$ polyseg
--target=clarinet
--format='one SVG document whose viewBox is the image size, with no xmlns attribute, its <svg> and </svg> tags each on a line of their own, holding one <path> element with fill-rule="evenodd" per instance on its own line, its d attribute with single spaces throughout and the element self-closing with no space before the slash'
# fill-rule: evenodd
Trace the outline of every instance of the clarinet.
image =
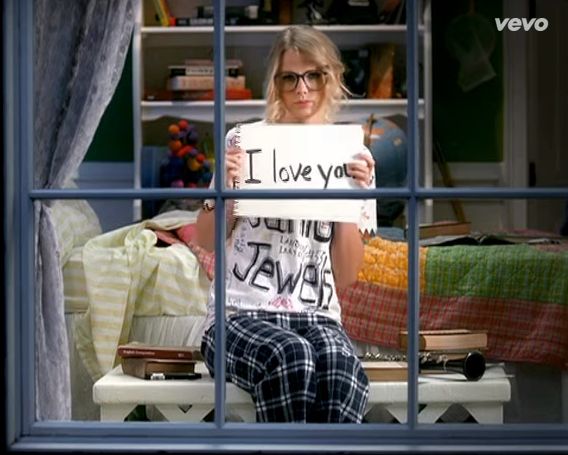
<svg viewBox="0 0 568 455">
<path fill-rule="evenodd" d="M 486 368 L 485 356 L 479 351 L 469 351 L 463 358 L 455 359 L 449 359 L 447 355 L 429 355 L 421 356 L 419 363 L 420 370 L 453 372 L 464 375 L 468 381 L 477 381 L 484 375 Z"/>
<path fill-rule="evenodd" d="M 469 381 L 476 381 L 482 378 L 486 369 L 486 364 L 484 355 L 479 351 L 476 350 L 465 353 L 464 356 L 458 359 L 450 359 L 447 354 L 438 352 L 419 352 L 419 368 L 421 373 L 438 371 L 452 373 L 458 373 L 464 376 Z M 367 352 L 360 360 L 389 361 L 406 361 L 407 357 L 403 354 L 388 354 L 380 353 L 374 354 Z"/>
</svg>

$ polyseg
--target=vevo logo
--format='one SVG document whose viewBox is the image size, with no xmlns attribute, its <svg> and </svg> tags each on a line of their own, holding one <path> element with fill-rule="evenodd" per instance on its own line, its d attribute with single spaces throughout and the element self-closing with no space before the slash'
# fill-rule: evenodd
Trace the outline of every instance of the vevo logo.
<svg viewBox="0 0 568 455">
<path fill-rule="evenodd" d="M 498 31 L 503 31 L 506 26 L 510 31 L 517 31 L 521 29 L 521 26 L 525 31 L 529 31 L 532 27 L 537 31 L 543 31 L 547 29 L 549 24 L 548 20 L 545 18 L 533 18 L 529 20 L 526 18 L 495 18 L 496 28 L 497 26 Z"/>
</svg>

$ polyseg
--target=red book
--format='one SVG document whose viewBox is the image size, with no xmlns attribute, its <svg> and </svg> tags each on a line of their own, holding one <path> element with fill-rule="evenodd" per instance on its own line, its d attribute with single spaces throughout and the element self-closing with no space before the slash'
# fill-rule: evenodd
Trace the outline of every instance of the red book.
<svg viewBox="0 0 568 455">
<path fill-rule="evenodd" d="M 173 100 L 194 101 L 210 101 L 214 100 L 214 90 L 185 90 L 183 91 L 171 91 Z M 247 100 L 252 99 L 252 93 L 250 89 L 244 88 L 226 88 L 226 100 Z"/>
<path fill-rule="evenodd" d="M 126 357 L 121 360 L 123 373 L 129 375 L 144 379 L 150 378 L 153 373 L 161 373 L 165 374 L 172 373 L 195 373 L 195 361 L 174 359 L 151 359 L 139 357 Z"/>
<path fill-rule="evenodd" d="M 118 355 L 123 358 L 132 358 L 169 359 L 174 359 L 195 360 L 193 361 L 203 360 L 202 356 L 198 347 L 192 346 L 165 346 L 149 345 L 138 343 L 127 343 L 129 344 L 119 345 L 117 351 Z"/>
<path fill-rule="evenodd" d="M 144 100 L 149 101 L 210 101 L 214 100 L 214 90 L 184 90 L 180 91 L 162 90 L 147 90 L 144 95 Z M 247 88 L 230 88 L 226 90 L 226 100 L 252 100 L 252 91 Z"/>
</svg>

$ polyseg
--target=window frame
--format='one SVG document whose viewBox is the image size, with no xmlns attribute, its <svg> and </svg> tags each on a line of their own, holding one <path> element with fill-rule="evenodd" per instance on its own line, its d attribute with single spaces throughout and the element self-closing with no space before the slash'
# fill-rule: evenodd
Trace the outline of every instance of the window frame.
<svg viewBox="0 0 568 455">
<path fill-rule="evenodd" d="M 396 452 L 496 450 L 513 453 L 519 450 L 557 451 L 568 448 L 566 424 L 440 425 L 417 424 L 418 367 L 417 363 L 419 295 L 418 227 L 420 203 L 426 199 L 475 198 L 568 198 L 568 188 L 423 188 L 418 185 L 419 153 L 418 128 L 418 22 L 419 0 L 407 0 L 407 27 L 408 121 L 408 183 L 405 188 L 364 190 L 256 191 L 223 190 L 223 148 L 225 132 L 224 111 L 224 78 L 216 77 L 215 93 L 219 94 L 214 110 L 217 177 L 214 190 L 133 189 L 129 190 L 41 190 L 33 188 L 33 137 L 25 126 L 33 124 L 33 0 L 5 0 L 3 4 L 4 111 L 4 198 L 6 215 L 3 221 L 5 256 L 4 262 L 6 350 L 5 354 L 6 444 L 12 450 L 145 450 L 213 450 L 226 451 L 252 449 L 306 451 L 390 450 Z M 216 244 L 223 244 L 226 232 L 224 220 L 225 199 L 239 198 L 289 198 L 298 197 L 347 199 L 374 196 L 403 198 L 407 201 L 409 218 L 409 309 L 408 313 L 409 351 L 408 423 L 404 424 L 305 424 L 247 424 L 224 422 L 225 410 L 224 330 L 216 330 L 217 359 L 215 418 L 214 423 L 134 423 L 36 422 L 34 403 L 35 354 L 34 257 L 34 202 L 49 199 L 153 199 L 193 197 L 216 199 Z M 224 74 L 224 0 L 216 0 L 214 33 L 215 45 L 215 75 Z M 216 314 L 218 326 L 224 327 L 224 279 L 216 281 Z M 216 276 L 224 277 L 225 254 L 221 248 L 215 264 Z"/>
</svg>

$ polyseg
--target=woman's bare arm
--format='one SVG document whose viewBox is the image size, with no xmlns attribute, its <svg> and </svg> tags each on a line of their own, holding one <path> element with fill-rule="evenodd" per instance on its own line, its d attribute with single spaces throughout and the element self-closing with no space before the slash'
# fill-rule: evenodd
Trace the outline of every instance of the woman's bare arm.
<svg viewBox="0 0 568 455">
<path fill-rule="evenodd" d="M 202 209 L 198 215 L 196 226 L 196 244 L 209 251 L 215 251 L 215 209 L 209 210 Z M 225 163 L 226 187 L 232 187 L 234 181 L 239 177 L 244 155 L 243 151 L 237 147 L 228 147 L 225 153 Z M 227 200 L 226 205 L 227 237 L 229 237 L 235 225 L 234 204 L 234 200 Z"/>
<path fill-rule="evenodd" d="M 196 223 L 196 241 L 197 245 L 211 252 L 215 252 L 215 210 L 208 211 L 201 209 L 198 215 Z M 235 225 L 236 218 L 234 214 L 234 201 L 231 200 L 226 203 L 227 236 L 227 239 L 230 236 Z"/>
<path fill-rule="evenodd" d="M 356 223 L 335 223 L 334 228 L 334 233 L 331 246 L 331 250 L 332 268 L 336 286 L 338 288 L 344 288 L 354 283 L 357 279 L 358 273 L 362 266 L 363 262 L 364 249 L 363 242 Z"/>
</svg>

